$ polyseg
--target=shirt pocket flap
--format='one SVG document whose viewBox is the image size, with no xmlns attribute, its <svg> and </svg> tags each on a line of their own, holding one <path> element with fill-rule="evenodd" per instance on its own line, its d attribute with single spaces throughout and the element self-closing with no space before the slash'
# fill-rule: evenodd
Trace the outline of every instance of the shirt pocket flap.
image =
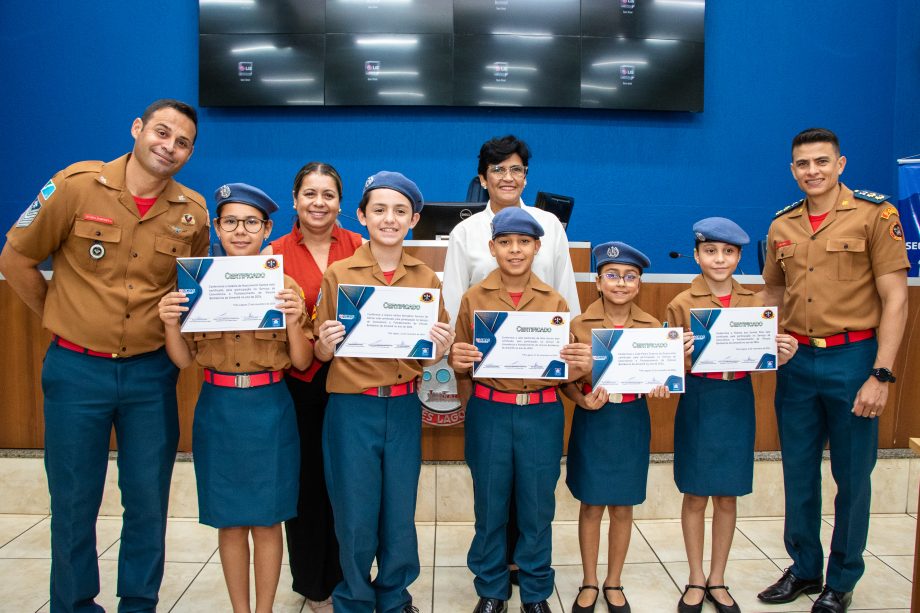
<svg viewBox="0 0 920 613">
<path fill-rule="evenodd" d="M 73 234 L 78 237 L 84 238 L 95 241 L 114 243 L 120 242 L 121 238 L 121 228 L 112 225 L 86 220 L 75 220 Z"/>
<path fill-rule="evenodd" d="M 225 333 L 221 332 L 193 332 L 193 340 L 197 342 L 197 341 L 208 340 L 212 340 L 220 338 Z"/>
<path fill-rule="evenodd" d="M 156 237 L 154 247 L 157 252 L 174 257 L 189 257 L 191 253 L 191 244 L 171 237 L 161 235 Z"/>
<path fill-rule="evenodd" d="M 778 248 L 776 251 L 776 260 L 779 261 L 793 256 L 796 248 L 796 244 L 789 244 Z"/>
<path fill-rule="evenodd" d="M 864 252 L 866 248 L 866 240 L 863 238 L 834 238 L 828 240 L 826 250 L 830 252 Z"/>
<path fill-rule="evenodd" d="M 277 328 L 278 329 L 264 330 L 259 330 L 254 332 L 254 337 L 258 340 L 287 342 L 287 334 L 285 329 Z"/>
</svg>

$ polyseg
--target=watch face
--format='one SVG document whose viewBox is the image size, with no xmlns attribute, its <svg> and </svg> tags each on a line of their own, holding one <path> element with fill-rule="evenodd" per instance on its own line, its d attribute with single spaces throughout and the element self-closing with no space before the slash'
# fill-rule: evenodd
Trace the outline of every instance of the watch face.
<svg viewBox="0 0 920 613">
<path fill-rule="evenodd" d="M 879 381 L 884 382 L 894 382 L 895 378 L 893 374 L 889 369 L 885 368 L 880 368 L 872 370 L 872 375 L 876 377 Z"/>
</svg>

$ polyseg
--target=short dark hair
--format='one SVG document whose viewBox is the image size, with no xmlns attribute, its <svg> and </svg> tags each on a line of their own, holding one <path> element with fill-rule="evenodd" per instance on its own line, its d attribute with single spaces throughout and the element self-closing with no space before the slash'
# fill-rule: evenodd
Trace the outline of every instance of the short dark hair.
<svg viewBox="0 0 920 613">
<path fill-rule="evenodd" d="M 195 108 L 179 100 L 166 98 L 157 100 L 152 103 L 146 108 L 141 117 L 142 124 L 146 124 L 149 119 L 155 112 L 164 108 L 171 108 L 188 117 L 193 123 L 196 130 L 196 135 L 192 142 L 197 138 L 198 118 Z"/>
<path fill-rule="evenodd" d="M 798 133 L 792 140 L 792 150 L 799 146 L 814 143 L 829 143 L 833 145 L 836 154 L 839 155 L 840 151 L 839 140 L 835 133 L 828 129 L 822 128 L 809 128 Z"/>
<path fill-rule="evenodd" d="M 488 166 L 498 164 L 517 152 L 524 166 L 528 166 L 531 155 L 530 151 L 526 143 L 512 135 L 507 135 L 502 137 L 494 137 L 484 143 L 480 149 L 478 167 L 478 175 L 485 176 Z"/>
<path fill-rule="evenodd" d="M 332 165 L 317 161 L 313 161 L 306 164 L 299 170 L 294 179 L 293 188 L 294 195 L 299 191 L 303 181 L 307 176 L 314 173 L 326 176 L 331 177 L 335 183 L 340 200 L 343 195 L 343 184 L 340 175 Z"/>
<path fill-rule="evenodd" d="M 215 219 L 220 218 L 220 214 L 223 207 L 227 204 L 235 201 L 232 200 L 221 203 L 216 209 L 215 214 Z M 260 213 L 263 220 L 270 221 L 270 217 L 263 211 L 257 207 L 254 206 L 252 208 L 258 209 Z M 239 203 L 241 204 L 245 204 L 248 206 L 252 206 L 247 203 Z"/>
</svg>

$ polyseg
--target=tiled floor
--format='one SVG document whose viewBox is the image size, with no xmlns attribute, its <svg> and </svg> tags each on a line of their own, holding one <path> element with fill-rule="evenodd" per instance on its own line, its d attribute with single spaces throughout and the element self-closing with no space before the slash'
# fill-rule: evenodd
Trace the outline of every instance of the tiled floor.
<svg viewBox="0 0 920 613">
<path fill-rule="evenodd" d="M 189 519 L 170 519 L 167 536 L 167 563 L 159 610 L 186 613 L 230 611 L 218 556 L 216 531 Z M 623 581 L 634 612 L 673 612 L 688 573 L 678 520 L 636 520 Z M 465 558 L 474 527 L 468 523 L 418 523 L 421 574 L 410 590 L 421 613 L 470 613 L 476 600 Z M 49 518 L 45 515 L 0 515 L 0 613 L 47 612 L 47 580 L 49 569 Z M 855 594 L 851 610 L 909 611 L 916 518 L 911 515 L 873 515 L 866 554 L 866 572 Z M 789 605 L 767 607 L 756 600 L 755 593 L 776 579 L 788 562 L 782 543 L 782 520 L 774 518 L 747 518 L 739 520 L 726 579 L 744 613 L 759 611 L 781 612 L 810 610 L 811 600 L 804 596 Z M 550 601 L 555 612 L 569 611 L 581 580 L 576 522 L 557 522 L 554 526 L 554 558 L 557 590 Z M 109 611 L 116 611 L 115 585 L 120 518 L 102 517 L 97 530 L 102 591 L 97 601 Z M 278 613 L 308 611 L 302 599 L 290 590 L 286 555 L 274 611 Z M 830 518 L 826 518 L 822 535 L 827 547 L 831 532 Z M 509 611 L 516 612 L 519 602 L 516 588 Z M 600 574 L 605 571 L 606 554 L 602 552 Z M 710 613 L 715 610 L 707 603 L 703 612 Z"/>
</svg>

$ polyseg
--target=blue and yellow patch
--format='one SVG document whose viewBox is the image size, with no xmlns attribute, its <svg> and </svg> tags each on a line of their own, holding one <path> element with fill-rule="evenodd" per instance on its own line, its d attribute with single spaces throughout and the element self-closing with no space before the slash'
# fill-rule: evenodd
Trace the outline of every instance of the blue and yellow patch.
<svg viewBox="0 0 920 613">
<path fill-rule="evenodd" d="M 859 199 L 871 202 L 875 204 L 880 204 L 888 200 L 890 196 L 883 194 L 865 190 L 854 190 L 854 196 Z"/>
</svg>

